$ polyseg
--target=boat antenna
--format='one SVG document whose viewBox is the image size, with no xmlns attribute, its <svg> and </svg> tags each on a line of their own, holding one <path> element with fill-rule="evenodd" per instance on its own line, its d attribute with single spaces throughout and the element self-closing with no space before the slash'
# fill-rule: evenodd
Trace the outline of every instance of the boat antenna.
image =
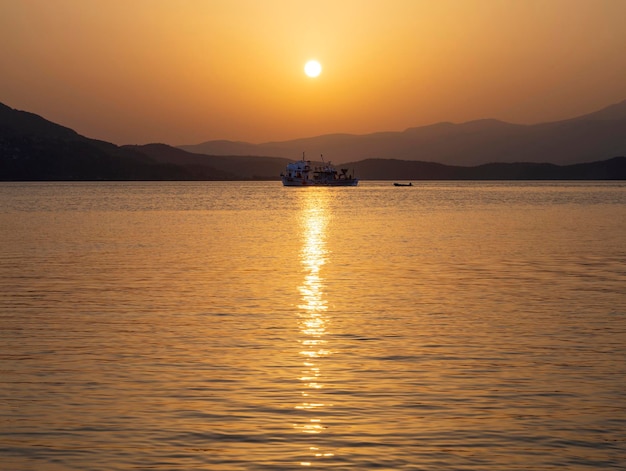
<svg viewBox="0 0 626 471">
<path fill-rule="evenodd" d="M 302 161 L 306 160 L 305 159 L 305 153 L 303 150 L 302 157 Z"/>
<path fill-rule="evenodd" d="M 320 154 L 320 155 L 322 162 L 322 163 L 326 163 L 324 161 L 323 154 Z"/>
</svg>

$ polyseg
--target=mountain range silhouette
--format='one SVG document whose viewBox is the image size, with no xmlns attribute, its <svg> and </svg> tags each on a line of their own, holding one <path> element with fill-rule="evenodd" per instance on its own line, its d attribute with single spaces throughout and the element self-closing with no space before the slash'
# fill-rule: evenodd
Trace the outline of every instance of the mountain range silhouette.
<svg viewBox="0 0 626 471">
<path fill-rule="evenodd" d="M 564 165 L 594 161 L 626 154 L 626 100 L 593 113 L 566 120 L 530 125 L 513 124 L 493 119 L 485 119 L 456 124 L 446 122 L 425 126 L 409 128 L 401 132 L 380 132 L 362 135 L 332 134 L 280 142 L 271 142 L 259 144 L 218 140 L 195 145 L 184 145 L 178 147 L 191 152 L 218 155 L 268 155 L 287 158 L 296 158 L 305 149 L 309 155 L 316 157 L 322 154 L 337 164 L 367 159 L 390 159 L 427 161 L 451 165 L 477 165 L 496 162 L 538 162 Z"/>
<path fill-rule="evenodd" d="M 256 145 L 229 141 L 211 141 L 196 145 L 175 147 L 159 144 L 118 146 L 108 142 L 91 139 L 33 113 L 13 109 L 0 102 L 0 181 L 140 180 L 276 180 L 288 162 L 299 159 L 304 150 L 312 157 L 323 153 L 325 158 L 350 169 L 362 180 L 412 180 L 605 179 L 626 179 L 626 100 L 593 113 L 568 120 L 532 125 L 517 125 L 495 120 L 479 120 L 461 124 L 443 123 L 408 129 L 402 132 L 388 132 L 360 135 L 336 134 Z"/>
</svg>

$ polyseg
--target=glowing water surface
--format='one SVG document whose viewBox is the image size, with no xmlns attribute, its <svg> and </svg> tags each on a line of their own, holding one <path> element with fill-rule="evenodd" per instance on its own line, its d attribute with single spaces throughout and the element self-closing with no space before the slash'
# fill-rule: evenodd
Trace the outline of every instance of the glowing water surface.
<svg viewBox="0 0 626 471">
<path fill-rule="evenodd" d="M 626 186 L 622 183 L 526 183 L 432 182 L 399 189 L 387 182 L 363 182 L 356 188 L 284 188 L 277 182 L 170 183 L 1 183 L 0 190 L 0 468 L 13 470 L 242 469 L 436 469 L 440 470 L 615 469 L 626 468 Z"/>
</svg>

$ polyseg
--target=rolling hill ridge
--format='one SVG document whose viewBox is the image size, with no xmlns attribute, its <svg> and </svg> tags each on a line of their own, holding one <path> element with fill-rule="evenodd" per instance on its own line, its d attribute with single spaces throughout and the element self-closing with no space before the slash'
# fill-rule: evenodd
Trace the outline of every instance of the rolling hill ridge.
<svg viewBox="0 0 626 471">
<path fill-rule="evenodd" d="M 101 180 L 278 180 L 281 172 L 292 159 L 276 156 L 199 154 L 163 144 L 117 146 L 107 142 L 88 138 L 35 114 L 13 109 L 0 103 L 0 181 L 78 181 Z M 447 165 L 438 162 L 391 158 L 369 158 L 340 163 L 342 167 L 349 167 L 359 178 L 367 180 L 493 180 L 522 179 L 526 180 L 549 179 L 626 179 L 626 151 L 601 160 L 567 165 L 544 162 L 509 163 L 495 161 L 475 166 Z M 495 128 L 503 146 L 506 142 L 504 129 L 513 134 L 517 131 L 505 123 L 490 120 L 456 125 L 443 123 L 429 127 L 404 131 L 432 136 L 448 136 L 451 128 L 457 133 L 462 131 L 480 140 L 480 135 L 493 135 Z M 622 107 L 603 110 L 596 115 L 596 121 L 603 126 L 605 121 L 620 129 Z M 346 145 L 352 139 L 357 147 L 364 145 L 359 136 L 333 135 L 324 137 L 328 145 Z M 571 120 L 588 130 L 591 118 Z M 388 133 L 380 133 L 366 138 L 385 140 Z"/>
<path fill-rule="evenodd" d="M 363 159 L 392 159 L 425 161 L 453 165 L 471 166 L 497 162 L 530 162 L 566 165 L 605 159 L 620 155 L 626 155 L 626 100 L 595 112 L 567 120 L 531 125 L 512 124 L 493 119 L 485 119 L 456 124 L 446 122 L 425 126 L 409 128 L 401 132 L 381 132 L 363 135 L 333 134 L 287 141 L 256 144 L 228 141 L 210 141 L 195 145 L 185 145 L 180 148 L 191 152 L 222 155 L 269 155 L 286 158 L 297 159 L 303 151 L 312 156 L 322 155 L 338 164 Z"/>
</svg>

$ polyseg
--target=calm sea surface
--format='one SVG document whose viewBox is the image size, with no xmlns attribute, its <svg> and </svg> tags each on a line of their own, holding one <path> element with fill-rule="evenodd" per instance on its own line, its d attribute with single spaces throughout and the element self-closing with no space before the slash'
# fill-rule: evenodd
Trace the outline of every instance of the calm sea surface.
<svg viewBox="0 0 626 471">
<path fill-rule="evenodd" d="M 431 182 L 398 189 L 389 182 L 363 182 L 357 188 L 283 188 L 279 182 L 205 182 L 197 183 L 0 183 L 0 470 L 290 470 L 308 468 L 358 470 L 586 470 L 626 468 L 626 183 L 535 183 Z"/>
</svg>

